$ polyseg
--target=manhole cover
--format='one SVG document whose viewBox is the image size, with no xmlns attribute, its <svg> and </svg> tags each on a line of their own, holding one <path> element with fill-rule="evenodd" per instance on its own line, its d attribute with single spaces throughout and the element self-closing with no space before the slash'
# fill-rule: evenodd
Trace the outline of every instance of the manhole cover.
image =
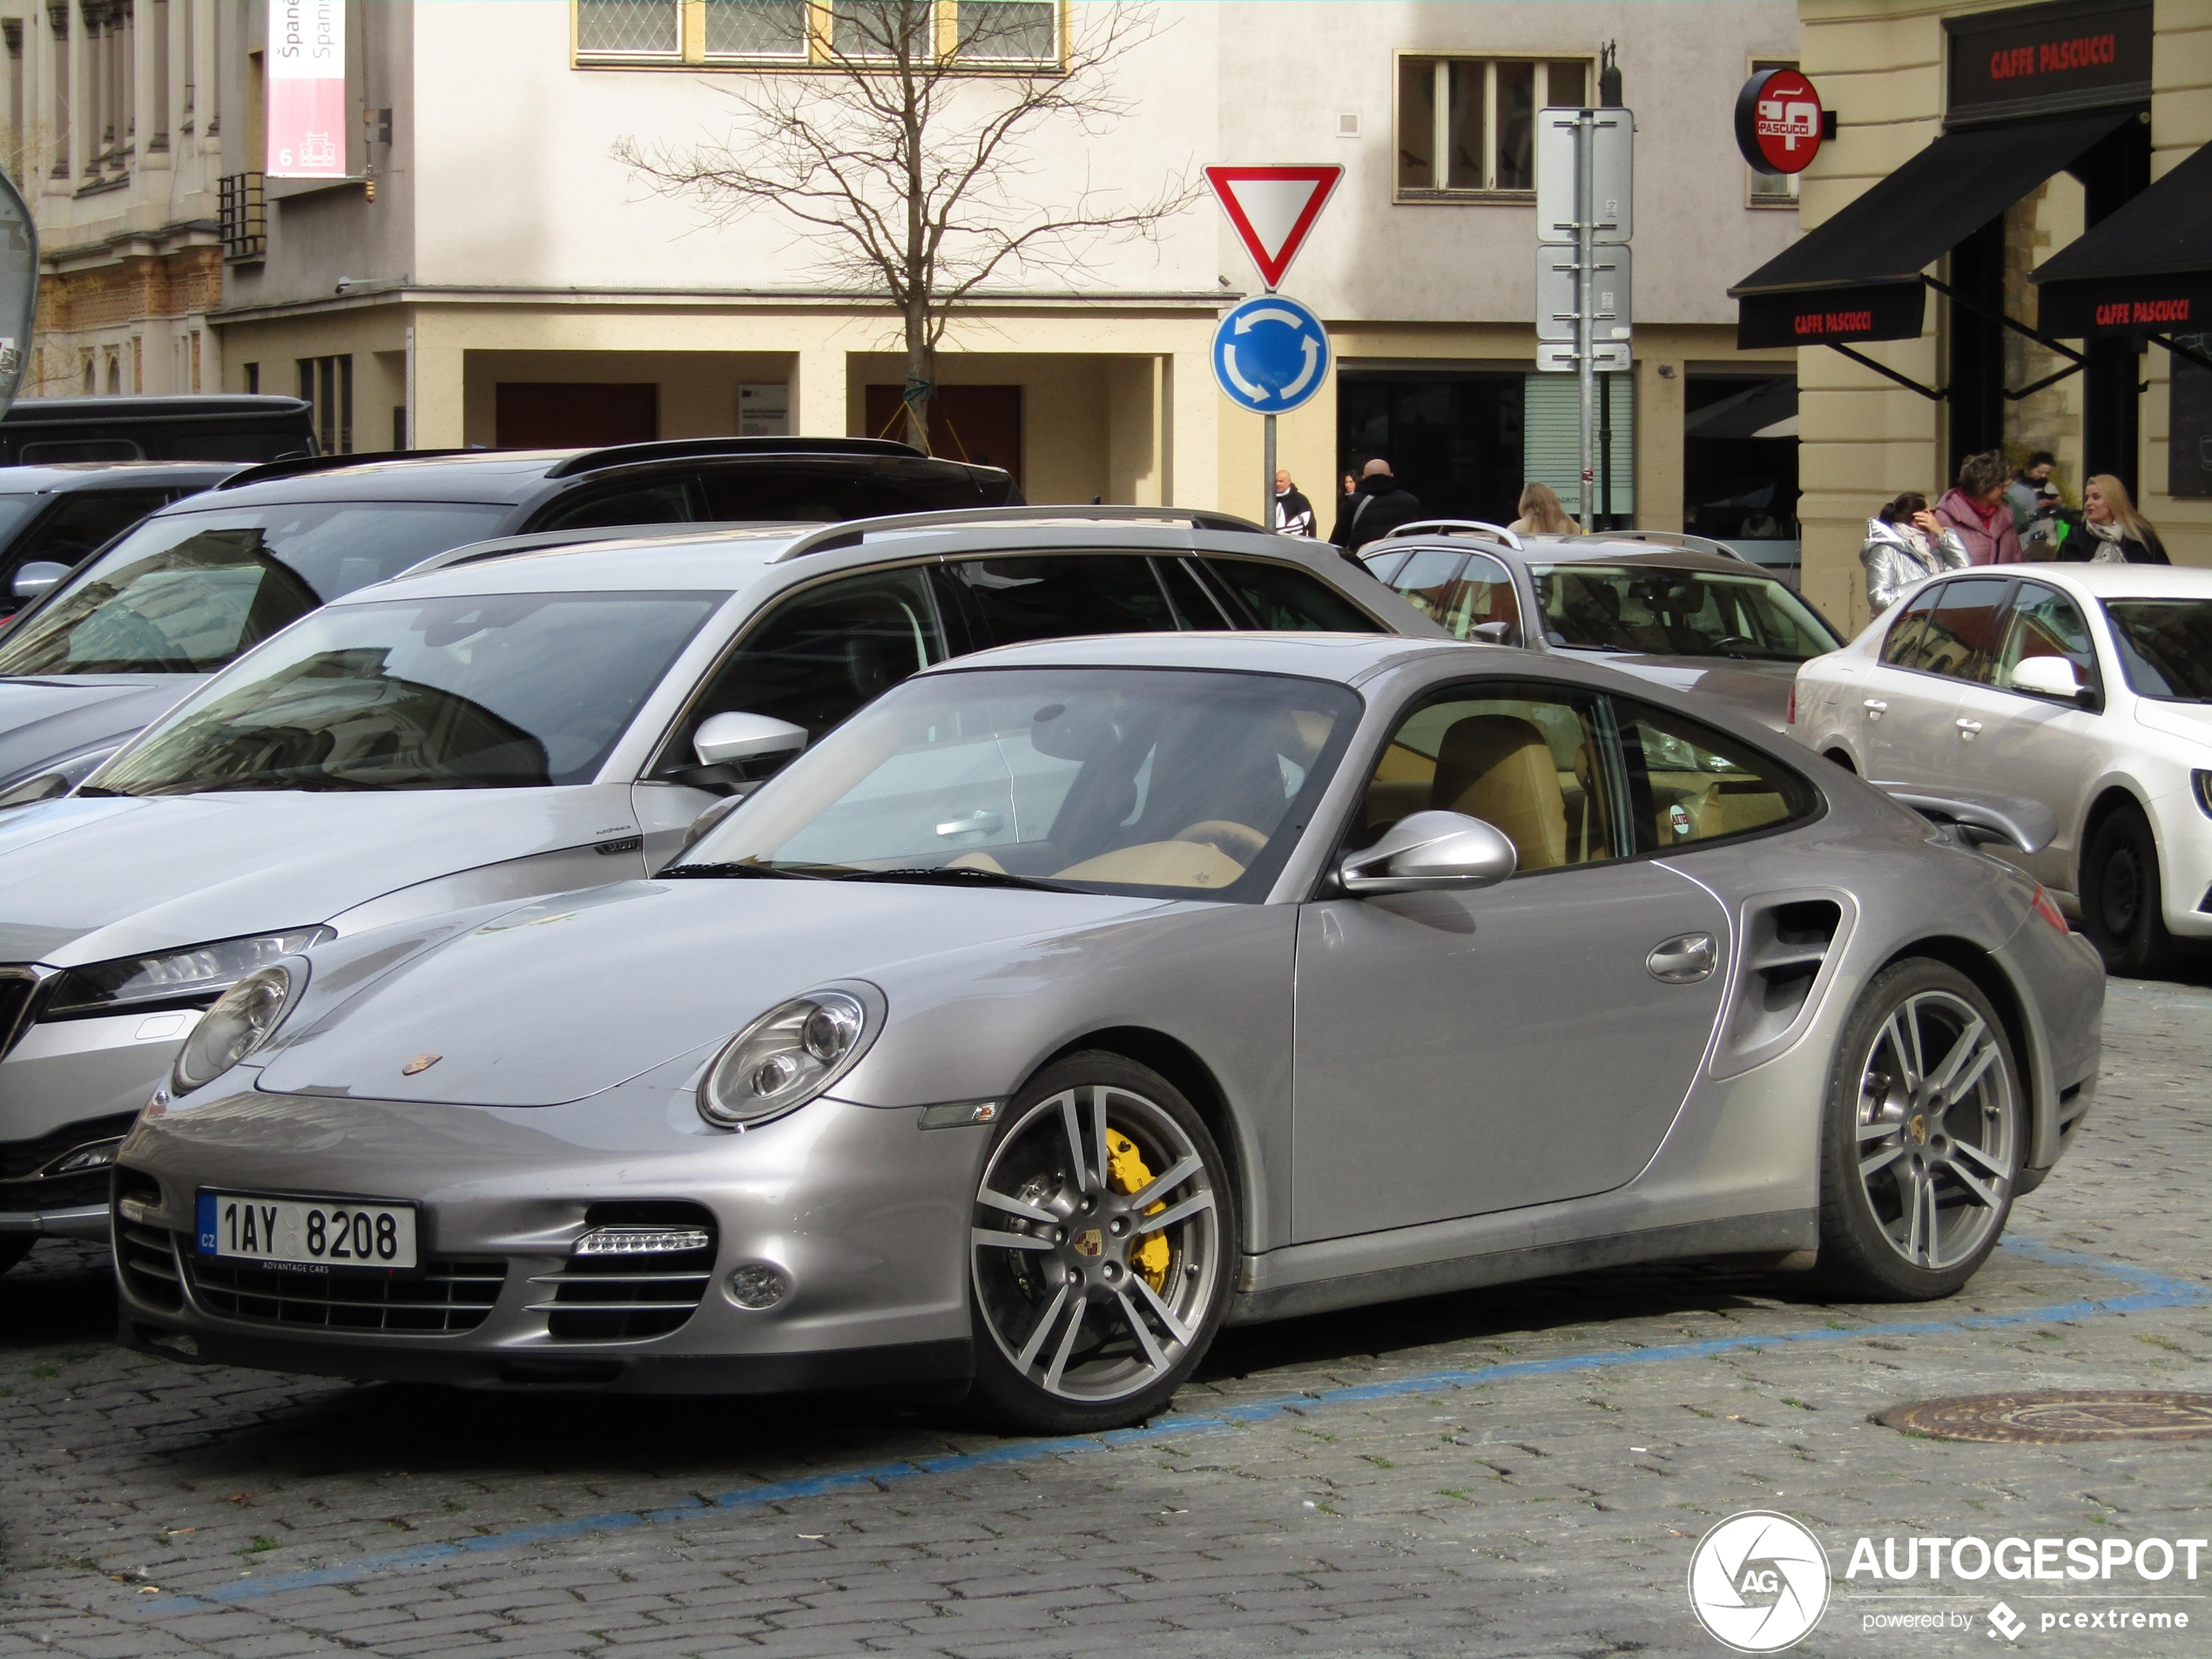
<svg viewBox="0 0 2212 1659">
<path fill-rule="evenodd" d="M 1895 1429 L 1952 1440 L 2051 1444 L 2127 1439 L 2171 1440 L 2212 1436 L 2212 1394 L 2094 1391 L 1963 1397 L 1906 1404 L 1880 1413 L 1877 1420 Z"/>
</svg>

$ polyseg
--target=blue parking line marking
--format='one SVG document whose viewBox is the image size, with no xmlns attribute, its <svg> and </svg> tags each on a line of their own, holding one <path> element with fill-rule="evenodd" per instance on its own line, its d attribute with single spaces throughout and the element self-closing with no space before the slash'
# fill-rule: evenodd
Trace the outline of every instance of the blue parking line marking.
<svg viewBox="0 0 2212 1659">
<path fill-rule="evenodd" d="M 846 1472 L 753 1486 L 662 1508 L 583 1516 L 340 1562 L 324 1568 L 241 1579 L 199 1593 L 165 1597 L 130 1610 L 151 1617 L 260 1601 L 293 1590 L 354 1582 L 478 1554 L 653 1526 L 886 1487 L 922 1476 L 1035 1462 L 1106 1448 L 1139 1446 L 1231 1429 L 1316 1410 L 1518 1379 L 1696 1359 L 1802 1344 L 1986 1330 L 2212 1303 L 2212 1286 L 2016 1236 L 2004 1240 L 2000 1248 L 2039 1262 L 2094 1271 L 2133 1287 L 2128 1294 L 2082 1299 L 2012 1312 L 1745 1335 L 1427 1372 L 1391 1380 L 1271 1398 L 1204 1413 L 1165 1417 L 1143 1426 L 1089 1435 L 1014 1441 L 977 1452 L 902 1460 Z"/>
</svg>

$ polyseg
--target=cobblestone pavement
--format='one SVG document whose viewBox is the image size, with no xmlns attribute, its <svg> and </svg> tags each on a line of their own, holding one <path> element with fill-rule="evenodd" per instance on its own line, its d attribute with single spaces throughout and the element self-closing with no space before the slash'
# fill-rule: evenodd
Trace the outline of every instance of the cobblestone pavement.
<svg viewBox="0 0 2212 1659">
<path fill-rule="evenodd" d="M 1683 1585 L 1695 1541 L 1719 1519 L 1745 1507 L 1782 1510 L 1815 1529 L 1841 1575 L 1856 1537 L 2203 1534 L 2212 1440 L 1996 1447 L 1914 1439 L 1872 1422 L 1871 1413 L 1911 1399 L 2028 1386 L 2212 1389 L 2206 1102 L 2212 988 L 2115 983 L 2100 1112 L 2060 1176 L 2016 1208 L 2009 1244 L 1959 1298 L 1925 1308 L 1842 1308 L 1792 1298 L 1787 1281 L 1688 1269 L 1605 1273 L 1226 1333 L 1172 1417 L 1101 1442 L 1001 1441 L 944 1414 L 840 1402 L 497 1399 L 186 1367 L 113 1350 L 104 1256 L 49 1244 L 0 1285 L 0 1656 L 475 1655 L 1720 1655 L 1692 1618 Z M 2201 1652 L 2212 1638 L 2212 1558 L 2202 1581 L 2001 1586 L 2027 1626 L 2018 1647 L 2050 1654 Z M 1993 1654 L 1996 1584 L 1881 1585 L 1845 1579 L 1801 1654 Z M 2185 1634 L 2045 1631 L 2041 1620 L 2156 1590 L 2195 1628 Z M 1878 1615 L 1960 1613 L 1971 1627 L 1936 1634 L 1869 1627 Z"/>
</svg>

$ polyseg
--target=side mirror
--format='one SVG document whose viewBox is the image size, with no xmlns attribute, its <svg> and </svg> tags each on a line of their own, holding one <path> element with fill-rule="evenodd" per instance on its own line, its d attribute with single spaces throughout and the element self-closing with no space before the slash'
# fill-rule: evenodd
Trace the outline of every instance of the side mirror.
<svg viewBox="0 0 2212 1659">
<path fill-rule="evenodd" d="M 1512 646 L 1515 642 L 1513 624 L 1501 620 L 1495 620 L 1477 624 L 1470 631 L 1469 637 L 1474 640 L 1501 645 Z"/>
<path fill-rule="evenodd" d="M 692 848 L 740 805 L 751 792 L 751 786 L 742 792 L 715 801 L 701 812 L 687 828 L 678 853 L 669 860 L 670 864 L 681 862 Z"/>
<path fill-rule="evenodd" d="M 12 578 L 11 592 L 19 600 L 30 600 L 46 593 L 71 574 L 72 567 L 64 563 L 47 561 L 30 561 L 19 567 Z"/>
<path fill-rule="evenodd" d="M 800 726 L 759 714 L 727 711 L 704 720 L 694 734 L 692 747 L 701 765 L 710 765 L 795 753 L 803 748 L 809 738 L 806 731 Z"/>
<path fill-rule="evenodd" d="M 2010 674 L 2010 688 L 2022 693 L 2070 701 L 2079 701 L 2084 690 L 2074 664 L 2066 658 L 2052 656 L 2026 658 L 2016 664 Z"/>
<path fill-rule="evenodd" d="M 1412 813 L 1390 828 L 1372 846 L 1345 855 L 1339 867 L 1339 878 L 1346 893 L 1359 895 L 1445 889 L 1471 889 L 1492 886 L 1510 877 L 1517 868 L 1517 853 L 1512 840 L 1488 822 L 1442 809 Z"/>
</svg>

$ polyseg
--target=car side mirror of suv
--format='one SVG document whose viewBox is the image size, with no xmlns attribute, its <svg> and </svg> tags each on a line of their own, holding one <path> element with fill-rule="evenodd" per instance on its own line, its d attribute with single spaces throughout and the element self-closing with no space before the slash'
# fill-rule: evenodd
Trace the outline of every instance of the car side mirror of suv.
<svg viewBox="0 0 2212 1659">
<path fill-rule="evenodd" d="M 1476 624 L 1469 632 L 1469 639 L 1501 645 L 1511 646 L 1516 643 L 1513 624 L 1503 620 L 1494 620 Z"/>
<path fill-rule="evenodd" d="M 1485 887 L 1509 879 L 1518 866 L 1514 844 L 1501 831 L 1484 820 L 1443 809 L 1413 813 L 1386 831 L 1372 846 L 1345 854 L 1339 865 L 1338 877 L 1345 893 L 1356 895 Z"/>
<path fill-rule="evenodd" d="M 742 711 L 726 711 L 709 717 L 698 728 L 693 736 L 693 749 L 701 765 L 711 765 L 796 753 L 806 745 L 809 735 L 805 728 L 766 716 Z"/>
<path fill-rule="evenodd" d="M 2027 694 L 2074 702 L 2083 701 L 2086 690 L 2073 662 L 2058 655 L 2026 658 L 2014 666 L 2008 679 L 2012 690 Z"/>
<path fill-rule="evenodd" d="M 38 597 L 51 590 L 71 574 L 72 567 L 67 564 L 49 561 L 30 561 L 19 567 L 12 578 L 11 591 L 16 599 L 26 601 Z"/>
</svg>

